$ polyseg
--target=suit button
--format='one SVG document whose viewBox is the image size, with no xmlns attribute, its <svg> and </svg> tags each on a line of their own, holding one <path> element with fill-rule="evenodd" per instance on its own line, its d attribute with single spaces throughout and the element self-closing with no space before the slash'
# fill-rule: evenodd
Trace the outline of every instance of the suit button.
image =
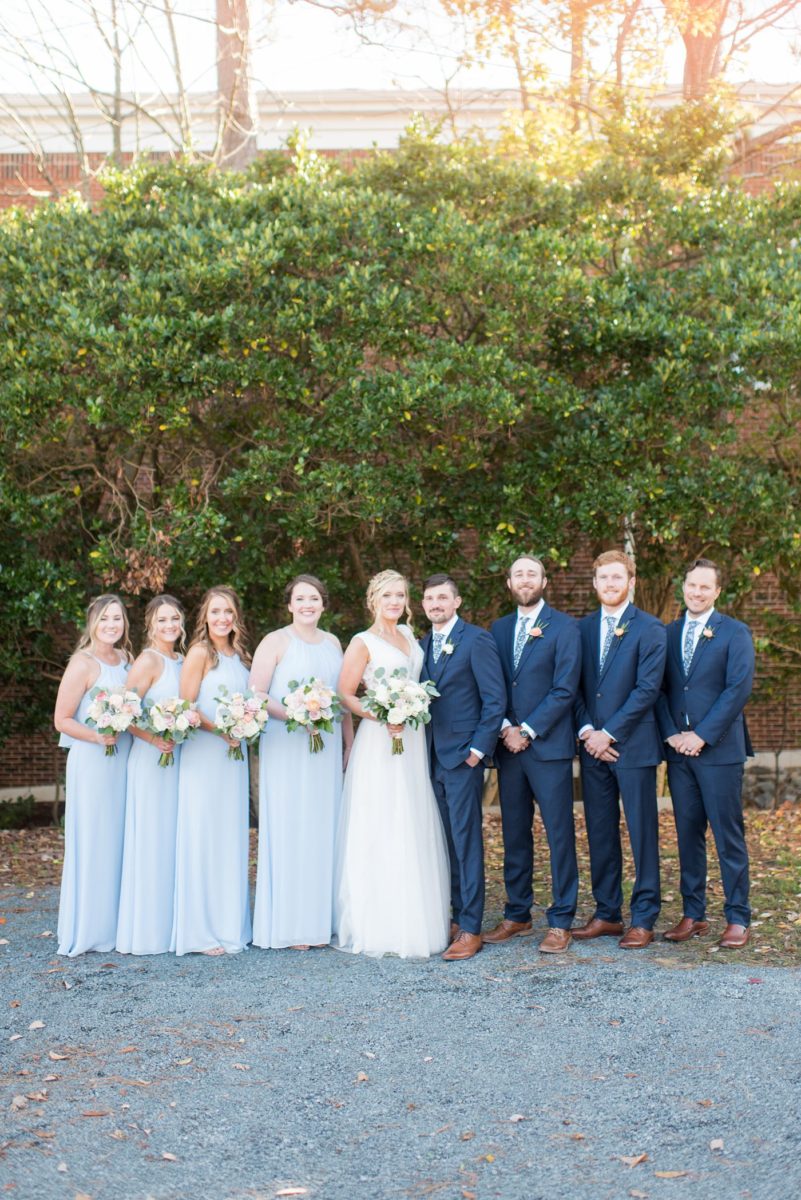
<svg viewBox="0 0 801 1200">
<path fill-rule="evenodd" d="M 683 689 L 686 693 L 689 689 L 688 686 L 684 686 L 684 689 Z"/>
<path fill-rule="evenodd" d="M 517 681 L 513 681 L 512 684 L 513 687 L 517 687 L 518 685 Z"/>
<path fill-rule="evenodd" d="M 602 698 L 602 693 L 597 693 L 597 698 Z"/>
</svg>

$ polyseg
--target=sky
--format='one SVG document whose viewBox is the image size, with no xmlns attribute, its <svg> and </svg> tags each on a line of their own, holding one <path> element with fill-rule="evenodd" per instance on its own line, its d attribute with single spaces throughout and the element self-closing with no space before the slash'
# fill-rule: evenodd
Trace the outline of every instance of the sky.
<svg viewBox="0 0 801 1200">
<path fill-rule="evenodd" d="M 383 46 L 364 45 L 347 19 L 298 0 L 251 0 L 258 43 L 253 65 L 254 85 L 282 94 L 289 91 L 347 88 L 399 88 L 414 90 L 427 86 L 442 89 L 443 81 L 454 73 L 460 44 L 459 29 L 437 14 L 435 2 L 416 4 L 428 28 L 420 38 L 389 33 Z M 60 36 L 68 53 L 74 53 L 80 68 L 96 82 L 108 57 L 86 11 L 87 0 L 1 0 L 0 19 L 19 33 L 25 46 L 35 51 L 37 40 L 56 44 Z M 186 83 L 193 90 L 211 90 L 214 85 L 214 41 L 211 20 L 215 0 L 173 0 L 177 12 L 194 14 L 179 19 L 178 26 Z M 801 77 L 790 37 L 783 32 L 762 37 L 759 50 L 740 66 L 740 77 L 781 83 Z M 169 90 L 170 70 L 164 47 L 140 32 L 136 40 L 141 62 L 131 62 L 123 86 L 147 89 L 153 76 Z M 452 82 L 460 86 L 515 87 L 512 66 L 493 53 L 481 67 L 458 72 Z M 19 67 L 7 50 L 0 49 L 0 93 L 35 91 L 30 72 Z M 681 54 L 668 55 L 668 68 L 672 83 L 681 81 Z M 42 14 L 42 37 L 38 37 L 30 12 L 31 6 Z M 552 66 L 557 70 L 567 62 L 564 52 L 555 49 Z M 95 0 L 99 7 L 107 7 L 111 0 Z M 141 0 L 153 10 L 157 0 Z M 76 75 L 74 90 L 82 90 Z"/>
</svg>

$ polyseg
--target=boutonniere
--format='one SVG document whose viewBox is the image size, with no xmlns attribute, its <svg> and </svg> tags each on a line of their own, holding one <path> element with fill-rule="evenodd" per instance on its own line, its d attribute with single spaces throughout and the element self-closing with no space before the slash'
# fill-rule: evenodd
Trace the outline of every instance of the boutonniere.
<svg viewBox="0 0 801 1200">
<path fill-rule="evenodd" d="M 714 630 L 707 625 L 705 625 L 702 631 L 702 635 L 704 638 L 711 639 L 715 636 Z"/>
<path fill-rule="evenodd" d="M 528 638 L 538 638 L 544 636 L 544 632 L 550 623 L 537 620 L 528 632 Z"/>
<path fill-rule="evenodd" d="M 449 640 L 447 640 L 441 648 L 441 653 L 450 656 L 454 651 L 456 647 L 455 643 Z"/>
<path fill-rule="evenodd" d="M 624 623 L 619 623 L 616 627 L 614 633 L 615 637 L 621 638 L 625 635 L 628 630 L 630 622 L 626 622 Z"/>
</svg>

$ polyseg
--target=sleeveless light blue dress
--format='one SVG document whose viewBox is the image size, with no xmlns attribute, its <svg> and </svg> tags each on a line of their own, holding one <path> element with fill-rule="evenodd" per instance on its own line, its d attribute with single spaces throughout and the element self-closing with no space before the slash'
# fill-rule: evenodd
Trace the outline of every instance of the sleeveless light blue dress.
<svg viewBox="0 0 801 1200">
<path fill-rule="evenodd" d="M 171 948 L 179 955 L 221 947 L 231 954 L 240 951 L 252 940 L 248 880 L 249 830 L 249 784 L 247 748 L 243 746 L 244 763 L 227 758 L 228 744 L 219 736 L 202 730 L 182 748 L 179 782 L 174 915 Z M 202 681 L 196 707 L 212 722 L 222 686 L 232 693 L 246 689 L 248 672 L 238 655 L 222 656 Z"/>
<path fill-rule="evenodd" d="M 106 756 L 104 746 L 61 735 L 59 745 L 69 750 L 66 771 L 65 844 L 58 921 L 58 954 L 74 957 L 89 951 L 109 952 L 115 945 L 120 890 L 125 814 L 127 761 L 132 737 L 127 733 L 118 736 L 116 755 Z M 124 686 L 129 666 L 127 661 L 112 667 L 91 656 L 100 665 L 100 674 L 81 700 L 74 718 L 83 724 L 90 704 L 89 693 L 96 687 L 118 688 Z"/>
<path fill-rule="evenodd" d="M 120 903 L 115 947 L 120 953 L 140 955 L 164 953 L 170 949 L 173 921 L 179 772 L 182 747 L 175 747 L 173 765 L 164 769 L 158 766 L 160 751 L 142 739 L 134 738 L 128 760 L 126 813 Z M 143 709 L 153 703 L 179 695 L 179 681 L 182 658 L 172 659 L 150 648 L 163 662 L 162 673 L 143 698 Z"/>
<path fill-rule="evenodd" d="M 288 733 L 284 721 L 271 718 L 260 738 L 259 789 L 259 854 L 254 916 L 254 944 L 264 948 L 328 944 L 332 931 L 334 848 L 342 785 L 342 727 L 337 723 L 333 734 L 323 733 L 324 749 L 316 754 L 309 753 L 309 734 L 303 729 Z M 281 703 L 290 689 L 290 681 L 308 681 L 314 676 L 335 689 L 342 663 L 342 652 L 327 638 L 317 644 L 309 644 L 290 633 L 290 643 L 274 672 L 269 694 Z"/>
</svg>

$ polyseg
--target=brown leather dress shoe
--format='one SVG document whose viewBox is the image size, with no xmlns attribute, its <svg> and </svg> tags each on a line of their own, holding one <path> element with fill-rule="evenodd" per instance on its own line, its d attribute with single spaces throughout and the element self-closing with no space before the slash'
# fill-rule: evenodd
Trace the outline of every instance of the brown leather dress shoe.
<svg viewBox="0 0 801 1200">
<path fill-rule="evenodd" d="M 561 953 L 567 950 L 572 940 L 570 930 L 556 927 L 551 927 L 539 946 L 539 951 L 545 953 Z"/>
<path fill-rule="evenodd" d="M 675 943 L 680 943 L 689 940 L 693 937 L 707 934 L 709 927 L 708 921 L 700 920 L 684 916 L 676 926 L 664 932 L 663 936 L 665 940 Z"/>
<path fill-rule="evenodd" d="M 733 949 L 742 948 L 748 943 L 750 936 L 749 928 L 739 924 L 728 924 L 722 936 L 719 941 L 719 945 L 723 948 Z"/>
<path fill-rule="evenodd" d="M 449 944 L 453 942 L 456 938 L 460 932 L 460 928 L 457 922 L 451 920 L 450 924 L 449 937 Z"/>
<path fill-rule="evenodd" d="M 594 917 L 582 926 L 573 928 L 570 932 L 572 937 L 580 940 L 596 938 L 602 936 L 613 936 L 620 937 L 623 933 L 623 923 L 603 920 L 598 917 Z"/>
<path fill-rule="evenodd" d="M 654 935 L 653 931 L 641 927 L 631 926 L 619 943 L 620 948 L 643 948 L 649 945 L 653 941 Z"/>
<path fill-rule="evenodd" d="M 493 929 L 484 935 L 484 942 L 493 944 L 504 942 L 515 936 L 526 936 L 532 934 L 532 922 L 518 922 L 504 919 Z"/>
<path fill-rule="evenodd" d="M 472 957 L 482 949 L 482 936 L 473 934 L 461 929 L 455 939 L 441 957 L 446 960 L 453 961 L 468 959 Z"/>
</svg>

